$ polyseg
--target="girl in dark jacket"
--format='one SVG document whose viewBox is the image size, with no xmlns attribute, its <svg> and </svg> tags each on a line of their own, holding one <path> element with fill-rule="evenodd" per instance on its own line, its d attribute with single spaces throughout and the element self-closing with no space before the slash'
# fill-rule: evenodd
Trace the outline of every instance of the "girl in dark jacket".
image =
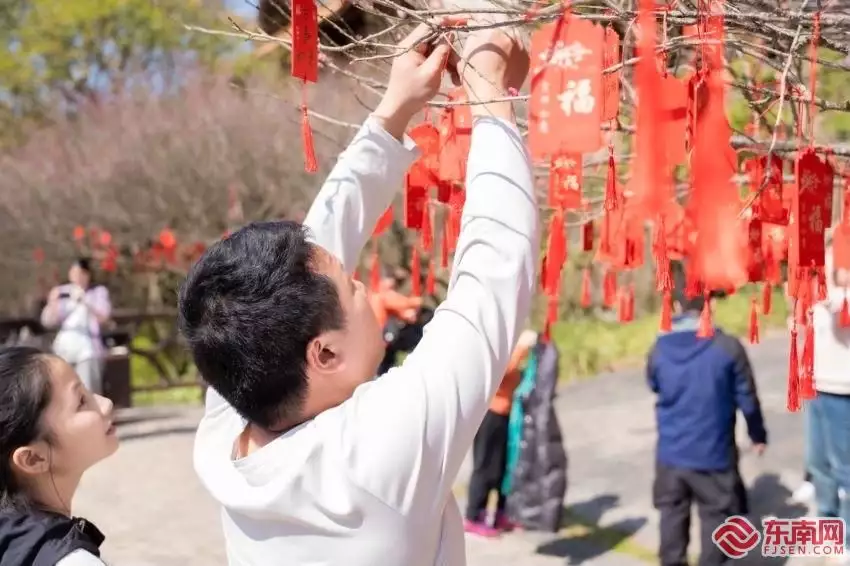
<svg viewBox="0 0 850 566">
<path fill-rule="evenodd" d="M 102 566 L 98 551 L 104 537 L 94 525 L 71 514 L 71 502 L 83 474 L 93 465 L 114 453 L 118 445 L 112 418 L 112 402 L 88 391 L 70 365 L 56 356 L 28 347 L 0 347 L 0 566 Z"/>
</svg>

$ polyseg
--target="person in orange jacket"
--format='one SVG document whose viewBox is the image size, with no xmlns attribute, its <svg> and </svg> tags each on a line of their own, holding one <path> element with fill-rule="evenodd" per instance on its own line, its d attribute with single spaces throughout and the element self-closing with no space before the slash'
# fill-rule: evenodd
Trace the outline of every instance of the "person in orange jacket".
<svg viewBox="0 0 850 566">
<path fill-rule="evenodd" d="M 473 444 L 473 470 L 470 480 L 465 525 L 466 532 L 490 538 L 513 528 L 505 513 L 506 499 L 500 490 L 506 467 L 509 417 L 514 393 L 522 378 L 522 368 L 530 350 L 537 342 L 537 334 L 527 329 L 520 337 L 514 350 L 504 377 L 475 437 Z M 495 490 L 499 493 L 496 512 L 492 522 L 487 521 L 487 504 L 490 492 Z"/>
<path fill-rule="evenodd" d="M 382 375 L 395 365 L 397 355 L 399 351 L 408 351 L 403 347 L 397 347 L 400 336 L 406 328 L 411 328 L 419 322 L 419 317 L 422 305 L 422 298 L 404 295 L 396 290 L 394 278 L 386 278 L 381 281 L 378 291 L 370 293 L 369 300 L 379 325 L 383 332 L 386 345 L 385 355 L 377 371 L 377 375 Z"/>
</svg>

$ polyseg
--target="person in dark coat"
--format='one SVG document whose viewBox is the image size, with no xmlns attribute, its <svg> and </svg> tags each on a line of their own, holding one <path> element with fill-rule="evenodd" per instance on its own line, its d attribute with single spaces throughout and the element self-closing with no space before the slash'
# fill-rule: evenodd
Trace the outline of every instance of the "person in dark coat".
<svg viewBox="0 0 850 566">
<path fill-rule="evenodd" d="M 553 405 L 559 372 L 559 353 L 554 344 L 545 340 L 539 340 L 531 351 L 523 378 L 516 390 L 511 415 L 508 448 L 508 472 L 501 491 L 506 495 L 507 514 L 514 523 L 527 530 L 555 532 L 561 528 L 563 508 L 567 485 L 567 457 L 563 442 L 562 434 Z"/>
<path fill-rule="evenodd" d="M 738 339 L 714 327 L 712 337 L 698 337 L 700 313 L 705 305 L 703 295 L 689 300 L 684 294 L 684 282 L 681 276 L 674 291 L 677 314 L 674 318 L 671 331 L 659 335 L 648 357 L 647 372 L 649 387 L 657 395 L 656 414 L 658 435 L 653 496 L 654 505 L 660 512 L 660 561 L 663 566 L 686 566 L 689 540 L 691 508 L 694 503 L 698 506 L 701 528 L 701 547 L 700 566 L 724 564 L 729 560 L 712 541 L 712 532 L 729 517 L 747 513 L 746 493 L 738 468 L 738 452 L 735 440 L 735 426 L 737 410 L 744 414 L 750 438 L 758 455 L 762 453 L 768 440 L 751 367 L 746 351 Z"/>
</svg>

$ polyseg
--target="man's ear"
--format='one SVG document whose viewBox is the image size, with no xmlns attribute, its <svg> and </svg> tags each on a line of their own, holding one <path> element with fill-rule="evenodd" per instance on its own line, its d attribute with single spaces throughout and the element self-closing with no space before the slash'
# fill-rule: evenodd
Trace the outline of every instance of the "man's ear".
<svg viewBox="0 0 850 566">
<path fill-rule="evenodd" d="M 340 354 L 339 344 L 341 344 L 341 338 L 338 331 L 330 331 L 321 334 L 308 343 L 306 355 L 307 367 L 316 372 L 332 372 L 338 369 L 342 361 Z"/>
<path fill-rule="evenodd" d="M 49 448 L 45 442 L 41 441 L 33 444 L 17 448 L 12 454 L 11 459 L 13 468 L 17 473 L 29 476 L 37 476 L 48 472 L 50 468 L 49 453 Z"/>
</svg>

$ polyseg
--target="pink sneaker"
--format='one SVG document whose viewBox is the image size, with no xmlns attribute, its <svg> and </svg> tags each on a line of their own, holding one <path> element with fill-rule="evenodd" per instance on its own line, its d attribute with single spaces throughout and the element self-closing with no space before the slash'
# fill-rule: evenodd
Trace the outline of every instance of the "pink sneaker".
<svg viewBox="0 0 850 566">
<path fill-rule="evenodd" d="M 511 521 L 508 518 L 504 513 L 497 513 L 494 523 L 493 528 L 501 532 L 509 532 L 513 531 L 517 526 Z"/>
<path fill-rule="evenodd" d="M 466 519 L 464 521 L 464 529 L 466 533 L 473 534 L 485 538 L 496 538 L 500 536 L 500 531 L 487 525 L 486 523 L 473 521 Z"/>
</svg>

